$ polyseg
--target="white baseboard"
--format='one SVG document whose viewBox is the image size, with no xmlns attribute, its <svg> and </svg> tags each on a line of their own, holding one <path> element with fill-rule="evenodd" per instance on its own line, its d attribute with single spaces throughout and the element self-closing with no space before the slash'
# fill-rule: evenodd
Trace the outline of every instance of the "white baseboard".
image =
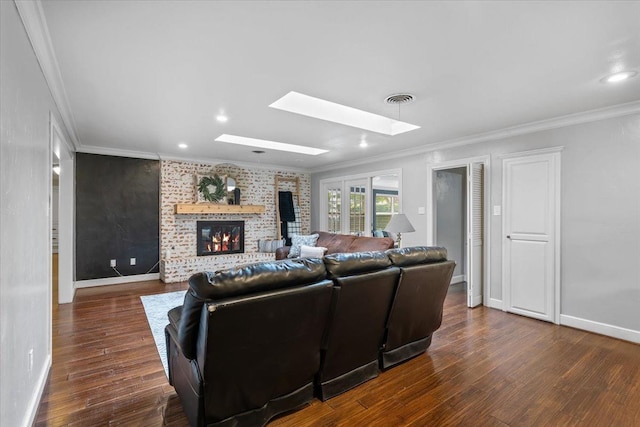
<svg viewBox="0 0 640 427">
<path fill-rule="evenodd" d="M 36 392 L 30 399 L 25 417 L 22 424 L 23 427 L 29 427 L 33 425 L 35 420 L 46 384 L 48 376 L 52 363 L 52 356 L 49 354 L 46 359 L 37 382 Z"/>
<path fill-rule="evenodd" d="M 135 282 L 155 280 L 159 280 L 160 276 L 159 273 L 152 273 L 148 274 L 142 274 L 138 275 L 122 276 L 106 278 L 75 281 L 75 288 L 83 288 L 101 286 L 111 285 Z"/>
<path fill-rule="evenodd" d="M 504 310 L 503 307 L 503 301 L 501 300 L 496 299 L 492 298 L 489 298 L 485 305 L 488 307 L 500 310 Z"/>
<path fill-rule="evenodd" d="M 456 276 L 453 276 L 450 282 L 450 284 L 455 284 L 466 281 L 466 276 L 464 275 L 460 275 Z"/>
<path fill-rule="evenodd" d="M 628 329 L 617 326 L 601 323 L 572 316 L 560 314 L 560 324 L 563 325 L 596 333 L 640 344 L 640 331 Z"/>
</svg>

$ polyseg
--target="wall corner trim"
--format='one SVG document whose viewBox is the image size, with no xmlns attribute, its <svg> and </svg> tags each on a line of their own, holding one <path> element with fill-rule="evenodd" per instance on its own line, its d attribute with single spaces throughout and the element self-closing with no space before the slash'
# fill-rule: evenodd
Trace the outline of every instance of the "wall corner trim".
<svg viewBox="0 0 640 427">
<path fill-rule="evenodd" d="M 28 427 L 34 425 L 35 420 L 38 412 L 40 402 L 42 398 L 52 364 L 52 355 L 48 353 L 43 367 L 38 378 L 36 385 L 36 391 L 33 395 L 28 404 L 28 409 L 23 420 L 22 427 Z"/>
<path fill-rule="evenodd" d="M 17 9 L 51 94 L 60 114 L 74 151 L 80 146 L 73 115 L 68 99 L 46 21 L 41 0 L 27 1 L 14 0 Z"/>
<path fill-rule="evenodd" d="M 560 314 L 560 325 L 572 327 L 590 332 L 640 344 L 640 331 L 634 330 L 581 318 L 564 314 Z"/>
</svg>

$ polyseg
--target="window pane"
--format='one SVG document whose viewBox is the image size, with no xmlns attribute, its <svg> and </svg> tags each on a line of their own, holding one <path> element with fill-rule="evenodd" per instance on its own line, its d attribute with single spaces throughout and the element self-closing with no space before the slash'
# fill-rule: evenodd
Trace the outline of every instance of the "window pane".
<svg viewBox="0 0 640 427">
<path fill-rule="evenodd" d="M 350 234 L 359 235 L 364 235 L 365 231 L 365 188 L 361 186 L 350 187 L 350 228 L 349 230 Z"/>
<path fill-rule="evenodd" d="M 392 215 L 398 212 L 399 208 L 399 198 L 397 194 L 383 194 L 376 194 L 376 201 L 374 211 L 374 231 L 381 231 L 385 229 L 390 220 Z"/>
<path fill-rule="evenodd" d="M 328 228 L 327 232 L 337 233 L 341 233 L 341 224 L 340 220 L 341 216 L 341 191 L 339 188 L 327 189 L 328 203 L 328 216 L 327 220 Z"/>
</svg>

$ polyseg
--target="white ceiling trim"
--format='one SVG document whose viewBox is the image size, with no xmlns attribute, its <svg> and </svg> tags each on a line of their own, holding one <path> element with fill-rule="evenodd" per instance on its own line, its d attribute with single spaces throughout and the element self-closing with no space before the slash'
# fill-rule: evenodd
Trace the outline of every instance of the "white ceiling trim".
<svg viewBox="0 0 640 427">
<path fill-rule="evenodd" d="M 289 172 L 308 174 L 310 173 L 307 169 L 297 168 L 273 164 L 261 163 L 239 162 L 234 160 L 214 159 L 209 159 L 182 157 L 167 155 L 160 153 L 160 159 L 163 160 L 178 161 L 203 164 L 219 165 L 222 164 L 231 164 L 243 168 L 253 170 L 257 169 L 262 170 Z"/>
<path fill-rule="evenodd" d="M 103 147 L 83 145 L 77 149 L 77 152 L 82 153 L 113 156 L 135 158 L 157 160 L 161 159 L 160 158 L 159 154 L 155 153 L 122 149 L 107 148 Z"/>
<path fill-rule="evenodd" d="M 130 150 L 122 149 L 117 149 L 95 146 L 89 146 L 83 145 L 78 150 L 79 153 L 114 156 L 121 157 L 173 161 L 187 162 L 191 163 L 216 165 L 226 163 L 249 169 L 257 169 L 272 170 L 301 173 L 309 173 L 307 169 L 288 167 L 279 165 L 262 163 L 240 162 L 231 160 L 208 158 L 194 158 L 186 156 L 174 156 L 163 153 L 154 153 Z"/>
<path fill-rule="evenodd" d="M 310 173 L 318 173 L 386 160 L 418 155 L 438 150 L 480 143 L 516 136 L 581 124 L 633 114 L 640 113 L 640 100 L 628 103 L 622 104 L 584 112 L 575 113 L 550 119 L 543 120 L 478 134 L 455 139 L 428 144 L 415 148 L 364 158 L 359 160 L 340 163 L 311 169 Z"/>
<path fill-rule="evenodd" d="M 68 99 L 55 53 L 40 0 L 30 1 L 25 1 L 13 0 L 16 6 L 47 84 L 54 102 L 58 108 L 60 114 L 71 143 L 73 149 L 77 150 L 81 145 L 78 137 L 73 114 L 70 108 Z"/>
</svg>

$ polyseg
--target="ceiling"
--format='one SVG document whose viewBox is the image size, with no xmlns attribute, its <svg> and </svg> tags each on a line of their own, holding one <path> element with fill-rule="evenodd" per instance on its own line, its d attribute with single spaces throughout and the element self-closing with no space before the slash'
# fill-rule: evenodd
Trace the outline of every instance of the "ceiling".
<svg viewBox="0 0 640 427">
<path fill-rule="evenodd" d="M 161 157 L 254 163 L 313 171 L 534 122 L 640 100 L 640 76 L 619 84 L 603 84 L 599 79 L 621 69 L 640 70 L 640 2 L 592 1 L 556 2 L 415 2 L 169 1 L 67 1 L 49 0 L 41 2 L 65 89 L 79 151 L 114 153 L 147 153 Z M 394 136 L 387 136 L 267 107 L 291 90 L 418 125 L 420 129 Z M 328 149 L 329 153 L 313 156 L 269 150 L 263 154 L 253 154 L 254 148 L 214 142 L 222 133 Z M 404 91 L 416 96 L 415 102 L 398 107 L 384 103 L 386 96 Z M 222 112 L 230 118 L 227 123 L 218 123 L 214 117 Z M 365 149 L 358 146 L 363 136 L 369 144 Z M 187 149 L 177 148 L 180 141 L 189 145 Z"/>
</svg>

